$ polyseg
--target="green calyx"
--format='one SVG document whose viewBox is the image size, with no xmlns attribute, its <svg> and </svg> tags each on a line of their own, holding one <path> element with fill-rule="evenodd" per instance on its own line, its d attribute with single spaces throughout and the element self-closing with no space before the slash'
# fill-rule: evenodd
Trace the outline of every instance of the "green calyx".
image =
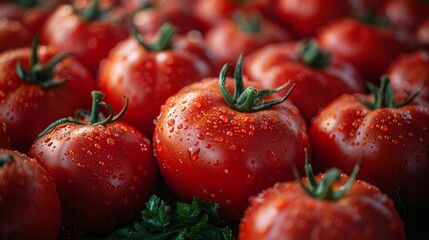
<svg viewBox="0 0 429 240">
<path fill-rule="evenodd" d="M 368 88 L 370 92 L 374 97 L 374 101 L 372 102 L 362 98 L 358 98 L 356 99 L 367 107 L 372 110 L 383 108 L 399 108 L 409 104 L 414 100 L 423 89 L 424 84 L 421 84 L 418 90 L 408 98 L 401 102 L 396 102 L 394 96 L 392 88 L 390 84 L 390 79 L 386 76 L 382 76 L 380 86 L 378 89 L 373 83 L 368 83 Z"/>
<path fill-rule="evenodd" d="M 239 27 L 243 32 L 251 34 L 255 34 L 261 32 L 261 17 L 260 15 L 256 13 L 252 13 L 248 15 L 243 14 L 242 12 L 238 12 L 234 14 L 234 20 Z"/>
<path fill-rule="evenodd" d="M 225 64 L 221 70 L 219 77 L 219 89 L 225 100 L 228 105 L 233 109 L 242 112 L 255 112 L 261 110 L 266 109 L 283 102 L 287 99 L 293 90 L 295 86 L 294 84 L 292 85 L 287 93 L 282 98 L 268 101 L 262 101 L 265 97 L 271 94 L 284 90 L 290 83 L 290 81 L 279 87 L 275 89 L 266 89 L 258 91 L 258 90 L 251 86 L 246 89 L 245 90 L 243 84 L 242 67 L 243 55 L 240 56 L 237 62 L 234 74 L 235 85 L 235 89 L 234 96 L 231 96 L 225 86 L 228 71 L 230 67 L 230 64 Z"/>
<path fill-rule="evenodd" d="M 145 48 L 150 51 L 161 51 L 169 49 L 171 44 L 171 41 L 176 31 L 174 27 L 174 26 L 169 23 L 164 23 L 160 28 L 157 33 L 157 37 L 158 37 L 156 41 L 152 43 L 148 43 L 143 40 L 142 36 L 138 33 L 136 28 L 132 26 L 130 33 L 132 37 L 136 39 L 139 43 L 139 44 Z"/>
<path fill-rule="evenodd" d="M 83 20 L 88 21 L 95 21 L 101 18 L 106 13 L 101 9 L 100 4 L 100 0 L 92 0 L 89 6 L 86 8 L 82 10 L 78 13 Z"/>
<path fill-rule="evenodd" d="M 0 167 L 9 162 L 13 159 L 13 156 L 9 154 L 0 154 Z"/>
<path fill-rule="evenodd" d="M 301 61 L 302 62 L 308 66 L 315 69 L 323 69 L 330 65 L 331 61 L 331 53 L 322 51 L 315 40 L 302 40 L 298 45 L 298 55 Z"/>
<path fill-rule="evenodd" d="M 56 121 L 51 124 L 36 137 L 39 138 L 57 126 L 66 123 L 73 123 L 79 125 L 104 125 L 109 124 L 116 121 L 122 117 L 126 111 L 128 106 L 128 99 L 129 98 L 125 97 L 125 103 L 121 111 L 116 115 L 114 115 L 112 107 L 108 104 L 102 100 L 104 96 L 104 93 L 95 90 L 91 92 L 93 100 L 91 112 L 80 110 L 76 111 L 74 118 L 72 117 L 60 119 Z M 109 114 L 106 119 L 100 111 L 100 106 L 104 107 L 108 110 Z"/>
<path fill-rule="evenodd" d="M 317 199 L 324 200 L 332 200 L 334 201 L 338 200 L 346 194 L 346 193 L 351 187 L 356 177 L 359 170 L 359 163 L 355 165 L 355 166 L 346 184 L 341 187 L 337 190 L 333 190 L 333 184 L 340 180 L 341 172 L 339 169 L 335 168 L 328 170 L 322 180 L 318 183 L 315 179 L 311 164 L 309 162 L 308 154 L 305 148 L 305 168 L 306 176 L 308 180 L 308 187 L 303 183 L 296 168 L 293 168 L 294 174 L 298 182 L 305 191 L 311 196 Z"/>
<path fill-rule="evenodd" d="M 383 28 L 391 26 L 391 24 L 388 18 L 387 17 L 379 16 L 371 12 L 359 12 L 355 14 L 355 18 L 361 22 L 367 24 L 374 26 Z"/>
<path fill-rule="evenodd" d="M 24 8 L 31 8 L 37 6 L 40 2 L 40 0 L 13 0 L 13 4 L 14 3 Z"/>
<path fill-rule="evenodd" d="M 70 78 L 60 79 L 53 79 L 54 71 L 57 65 L 72 54 L 66 53 L 57 55 L 52 58 L 48 63 L 44 65 L 39 62 L 38 53 L 39 38 L 37 36 L 33 39 L 30 61 L 31 59 L 30 67 L 29 71 L 24 70 L 20 62 L 16 62 L 16 72 L 19 77 L 24 81 L 31 84 L 37 84 L 44 88 L 48 88 L 58 86 L 63 84 L 70 80 Z"/>
</svg>

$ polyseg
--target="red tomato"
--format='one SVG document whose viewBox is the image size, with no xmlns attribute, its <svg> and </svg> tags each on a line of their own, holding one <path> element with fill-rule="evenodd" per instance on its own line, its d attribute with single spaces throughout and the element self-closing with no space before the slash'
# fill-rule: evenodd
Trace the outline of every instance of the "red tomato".
<svg viewBox="0 0 429 240">
<path fill-rule="evenodd" d="M 99 229 L 112 228 L 125 225 L 135 218 L 143 207 L 146 200 L 154 193 L 157 182 L 158 171 L 148 138 L 131 126 L 115 120 L 118 116 L 113 119 L 97 119 L 99 114 L 98 109 L 99 105 L 105 106 L 105 102 L 101 102 L 103 95 L 99 92 L 93 91 L 93 111 L 82 115 L 91 117 L 86 121 L 80 121 L 76 119 L 63 119 L 51 130 L 36 140 L 31 149 L 29 155 L 37 159 L 52 176 L 57 186 L 63 210 L 63 224 L 68 227 L 83 229 Z"/>
<path fill-rule="evenodd" d="M 414 104 L 402 105 L 394 100 L 391 88 L 387 78 L 382 78 L 381 88 L 377 90 L 373 85 L 371 88 L 376 97 L 360 95 L 345 95 L 336 100 L 324 109 L 314 120 L 310 128 L 310 132 L 313 151 L 316 157 L 314 164 L 318 170 L 324 170 L 335 166 L 345 171 L 350 171 L 359 159 L 362 159 L 360 178 L 375 185 L 392 198 L 396 198 L 398 189 L 403 192 L 403 199 L 407 204 L 409 216 L 413 218 L 417 216 L 426 217 L 429 212 L 429 185 L 417 183 L 429 182 L 429 107 Z"/>
<path fill-rule="evenodd" d="M 291 39 L 291 36 L 281 27 L 273 22 L 264 19 L 258 14 L 243 15 L 236 15 L 236 19 L 232 20 L 226 19 L 217 24 L 206 32 L 206 39 L 208 47 L 211 49 L 217 62 L 222 66 L 226 63 L 234 62 L 242 53 L 246 55 L 265 45 L 274 43 L 285 42 Z"/>
<path fill-rule="evenodd" d="M 396 96 L 401 98 L 405 98 L 410 95 L 416 92 L 423 83 L 424 86 L 420 93 L 415 100 L 421 101 L 425 101 L 427 105 L 429 101 L 429 51 L 420 50 L 410 54 L 404 55 L 399 58 L 392 63 L 389 67 L 387 71 L 387 75 L 389 76 L 393 90 Z"/>
<path fill-rule="evenodd" d="M 264 47 L 256 51 L 246 59 L 244 71 L 247 76 L 252 80 L 260 82 L 264 88 L 276 88 L 291 80 L 296 86 L 293 93 L 289 98 L 299 110 L 306 121 L 310 123 L 312 117 L 316 115 L 320 109 L 342 94 L 347 93 L 364 92 L 363 82 L 359 73 L 350 65 L 320 50 L 314 41 L 305 41 L 297 42 L 292 42 L 272 45 Z"/>
<path fill-rule="evenodd" d="M 429 8 L 429 4 L 424 2 L 423 0 L 387 0 L 382 6 L 379 15 L 387 17 L 391 25 L 395 28 L 408 31 L 414 31 L 418 25 L 424 18 L 428 16 Z"/>
<path fill-rule="evenodd" d="M 10 139 L 7 132 L 7 127 L 5 122 L 0 118 L 0 148 L 10 149 L 11 147 Z"/>
<path fill-rule="evenodd" d="M 416 37 L 418 45 L 424 48 L 429 49 L 429 17 L 424 20 L 423 20 L 416 31 Z"/>
<path fill-rule="evenodd" d="M 23 152 L 27 152 L 35 138 L 47 125 L 56 119 L 72 115 L 77 108 L 89 107 L 91 98 L 87 96 L 94 87 L 94 83 L 89 71 L 72 57 L 63 58 L 67 55 L 58 55 L 54 56 L 52 49 L 44 47 L 38 47 L 37 40 L 33 45 L 33 49 L 25 48 L 8 51 L 0 54 L 0 116 L 7 124 L 9 136 L 11 136 L 12 148 Z M 21 66 L 22 72 L 17 71 L 17 66 Z"/>
<path fill-rule="evenodd" d="M 56 187 L 46 171 L 34 160 L 23 154 L 10 150 L 0 149 L 0 239 L 57 239 L 61 224 L 61 206 Z"/>
<path fill-rule="evenodd" d="M 403 224 L 391 200 L 375 186 L 360 180 L 354 181 L 354 176 L 348 177 L 337 169 L 332 169 L 325 174 L 320 174 L 315 177 L 310 173 L 308 177 L 298 181 L 279 183 L 259 194 L 252 200 L 250 205 L 240 223 L 239 240 L 263 239 L 267 240 L 284 239 L 297 240 L 310 239 L 327 240 L 346 239 L 358 239 L 377 240 L 381 239 L 400 240 L 405 240 L 406 236 Z"/>
<path fill-rule="evenodd" d="M 77 59 L 89 67 L 93 74 L 96 74 L 101 60 L 106 57 L 111 49 L 120 41 L 126 38 L 128 33 L 123 16 L 111 16 L 108 12 L 100 10 L 95 0 L 93 4 L 84 10 L 77 11 L 72 5 L 60 5 L 47 21 L 42 32 L 42 41 L 59 52 L 72 52 Z M 92 12 L 87 9 L 98 9 Z"/>
<path fill-rule="evenodd" d="M 272 7 L 272 12 L 278 17 L 280 22 L 290 29 L 293 34 L 298 37 L 312 37 L 320 27 L 340 17 L 345 16 L 349 13 L 350 7 L 347 1 L 327 0 L 302 0 L 298 1 L 294 0 L 273 0 Z"/>
<path fill-rule="evenodd" d="M 346 18 L 332 23 L 321 30 L 318 38 L 321 48 L 332 51 L 333 54 L 350 63 L 358 69 L 366 80 L 374 82 L 379 82 L 380 77 L 385 71 L 389 64 L 405 50 L 400 41 L 396 38 L 395 33 L 392 29 L 378 27 L 359 22 L 350 18 Z"/>
<path fill-rule="evenodd" d="M 260 108 L 259 98 L 268 93 L 262 90 L 256 93 L 252 86 L 244 90 L 241 74 L 241 65 L 239 61 L 236 72 L 236 89 L 235 98 L 226 93 L 225 84 L 226 69 L 221 70 L 221 80 L 210 78 L 187 86 L 169 98 L 161 108 L 161 113 L 156 122 L 154 137 L 154 147 L 160 169 L 163 176 L 170 189 L 183 201 L 191 201 L 194 195 L 206 201 L 217 202 L 220 206 L 220 214 L 227 219 L 239 220 L 247 206 L 248 198 L 279 181 L 285 181 L 293 178 L 290 166 L 294 164 L 302 165 L 304 149 L 309 146 L 305 123 L 296 108 L 287 101 L 269 108 Z M 227 84 L 227 89 L 231 92 L 232 86 Z M 270 95 L 266 101 L 274 100 Z M 223 95 L 229 99 L 227 103 Z M 244 83 L 249 87 L 249 81 Z"/>
<path fill-rule="evenodd" d="M 164 103 L 167 98 L 175 93 L 181 88 L 186 85 L 211 75 L 211 63 L 206 62 L 207 54 L 203 60 L 204 49 L 202 42 L 192 42 L 186 38 L 178 36 L 173 38 L 174 31 L 171 25 L 167 24 L 162 26 L 156 40 L 152 39 L 141 39 L 141 35 L 137 35 L 126 40 L 120 43 L 113 49 L 100 68 L 98 80 L 98 86 L 100 90 L 106 93 L 106 101 L 110 102 L 113 108 L 119 110 L 123 103 L 122 95 L 127 95 L 130 99 L 130 104 L 127 112 L 124 116 L 123 120 L 138 128 L 143 132 L 149 135 L 153 134 L 154 125 L 153 121 L 158 116 L 160 106 Z M 145 43 L 146 40 L 152 43 L 152 47 Z"/>
<path fill-rule="evenodd" d="M 7 50 L 21 47 L 26 46 L 31 44 L 32 36 L 29 29 L 20 22 L 19 21 L 5 18 L 0 18 L 0 52 Z"/>
</svg>

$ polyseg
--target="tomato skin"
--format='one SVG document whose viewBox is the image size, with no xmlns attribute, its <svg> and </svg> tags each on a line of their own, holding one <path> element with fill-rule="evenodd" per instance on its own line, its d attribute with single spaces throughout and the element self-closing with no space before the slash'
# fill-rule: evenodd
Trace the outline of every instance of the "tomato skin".
<svg viewBox="0 0 429 240">
<path fill-rule="evenodd" d="M 91 103 L 90 93 L 94 88 L 94 81 L 89 71 L 72 57 L 69 57 L 58 64 L 55 69 L 53 79 L 59 80 L 70 79 L 67 83 L 55 87 L 45 88 L 37 84 L 31 84 L 26 82 L 19 77 L 16 72 L 16 65 L 19 61 L 23 68 L 28 70 L 30 65 L 30 59 L 31 51 L 28 47 L 4 52 L 0 56 L 0 117 L 6 122 L 13 149 L 19 150 L 22 152 L 27 152 L 37 135 L 52 122 L 57 119 L 73 115 L 76 109 L 89 107 Z M 38 54 L 40 63 L 45 64 L 54 56 L 53 50 L 42 46 L 38 48 Z"/>
<path fill-rule="evenodd" d="M 162 174 L 167 184 L 178 197 L 184 201 L 191 201 L 194 195 L 206 201 L 212 201 L 220 204 L 220 214 L 227 219 L 238 220 L 241 216 L 247 205 L 248 198 L 279 181 L 284 181 L 293 179 L 291 164 L 302 165 L 304 157 L 304 148 L 309 148 L 309 141 L 306 130 L 306 126 L 297 109 L 287 101 L 269 109 L 251 113 L 239 112 L 231 109 L 226 103 L 219 91 L 217 79 L 207 79 L 187 86 L 169 98 L 161 108 L 161 113 L 156 122 L 154 137 L 154 151 Z M 233 85 L 228 85 L 230 90 Z M 255 87 L 259 85 L 252 83 Z"/>
<path fill-rule="evenodd" d="M 376 187 L 363 181 L 358 180 L 353 183 L 351 188 L 345 195 L 337 201 L 315 199 L 307 194 L 296 181 L 280 183 L 271 188 L 264 191 L 253 198 L 250 205 L 240 223 L 239 240 L 266 239 L 289 239 L 293 240 L 316 239 L 344 239 L 345 235 L 349 239 L 390 239 L 394 240 L 406 238 L 403 224 L 391 200 Z M 341 174 L 341 181 L 335 184 L 334 189 L 343 186 L 348 178 L 345 174 Z M 319 180 L 325 175 L 321 174 L 315 178 Z M 307 178 L 302 180 L 307 184 Z"/>
<path fill-rule="evenodd" d="M 0 18 L 0 52 L 3 52 L 7 50 L 21 47 L 25 46 L 30 45 L 32 39 L 30 30 L 26 27 L 20 22 L 16 20 L 4 18 Z"/>
<path fill-rule="evenodd" d="M 35 141 L 30 151 L 29 155 L 37 159 L 53 178 L 57 186 L 63 209 L 63 224 L 68 227 L 78 228 L 82 230 L 91 229 L 102 229 L 118 227 L 128 223 L 137 217 L 145 202 L 154 193 L 157 182 L 158 171 L 149 140 L 136 129 L 124 123 L 116 122 L 106 125 L 86 125 L 66 124 L 60 125 Z"/>
<path fill-rule="evenodd" d="M 344 18 L 328 25 L 321 29 L 318 35 L 318 38 L 321 48 L 331 51 L 335 55 L 351 64 L 360 71 L 364 78 L 366 80 L 378 83 L 381 75 L 385 73 L 387 67 L 393 60 L 406 50 L 397 39 L 393 30 L 380 28 L 362 23 L 350 18 Z"/>
<path fill-rule="evenodd" d="M 11 148 L 10 137 L 8 136 L 6 123 L 0 118 L 0 148 L 9 149 Z"/>
<path fill-rule="evenodd" d="M 394 28 L 401 29 L 407 31 L 414 31 L 417 27 L 420 22 L 426 17 L 429 10 L 429 5 L 423 1 L 419 0 L 388 0 L 382 6 L 379 15 L 386 16 L 390 23 Z"/>
<path fill-rule="evenodd" d="M 315 69 L 305 64 L 299 58 L 298 42 L 295 41 L 287 43 L 275 44 L 264 47 L 254 52 L 246 58 L 244 66 L 244 73 L 252 80 L 260 82 L 264 88 L 275 88 L 280 86 L 289 81 L 296 84 L 296 87 L 289 98 L 299 110 L 301 114 L 309 124 L 312 118 L 317 114 L 320 109 L 342 94 L 347 93 L 364 92 L 363 82 L 360 75 L 355 68 L 343 61 L 334 57 L 329 65 L 324 69 Z"/>
<path fill-rule="evenodd" d="M 303 0 L 299 1 L 291 0 L 274 0 L 272 4 L 272 11 L 279 19 L 279 21 L 289 27 L 292 33 L 296 36 L 300 38 L 313 36 L 321 26 L 341 17 L 345 16 L 350 12 L 350 7 L 347 1 L 323 0 Z"/>
<path fill-rule="evenodd" d="M 423 84 L 429 82 L 429 51 L 421 50 L 402 56 L 395 60 L 389 67 L 386 74 L 389 76 L 393 90 L 394 90 L 395 96 L 405 98 L 413 93 L 417 91 L 421 84 Z M 417 97 L 415 101 L 420 101 L 423 105 L 424 103 L 429 104 L 429 85 L 425 84 L 423 89 Z"/>
<path fill-rule="evenodd" d="M 415 105 L 410 105 L 399 108 L 383 108 L 371 111 L 357 100 L 356 97 L 371 99 L 362 95 L 344 95 L 327 106 L 315 119 L 310 128 L 310 132 L 313 154 L 317 156 L 314 162 L 315 169 L 322 171 L 335 166 L 346 172 L 350 172 L 357 161 L 361 159 L 359 178 L 375 185 L 392 198 L 397 197 L 398 187 L 404 193 L 403 197 L 407 204 L 409 215 L 417 218 L 429 212 L 427 204 L 429 197 L 429 186 L 417 183 L 429 182 L 429 133 L 429 109 L 423 106 Z"/>
<path fill-rule="evenodd" d="M 23 154 L 12 150 L 0 149 L 0 158 L 10 154 L 13 158 L 8 162 L 0 165 L 0 239 L 57 239 L 61 224 L 61 206 L 56 187 L 46 171 L 34 160 Z"/>
<path fill-rule="evenodd" d="M 101 60 L 105 58 L 113 47 L 120 41 L 128 37 L 128 31 L 121 16 L 112 16 L 108 15 L 102 19 L 91 21 L 86 21 L 79 16 L 75 11 L 72 5 L 65 4 L 58 7 L 46 22 L 42 32 L 42 42 L 50 46 L 59 52 L 73 52 L 75 57 L 89 68 L 94 75 L 96 74 Z"/>
<path fill-rule="evenodd" d="M 106 93 L 106 101 L 110 103 L 112 107 L 118 111 L 122 108 L 123 102 L 123 96 L 115 93 L 119 92 L 129 97 L 130 101 L 127 111 L 122 119 L 148 135 L 152 135 L 154 127 L 154 119 L 158 116 L 160 106 L 164 103 L 167 98 L 175 93 L 184 86 L 211 75 L 213 70 L 208 55 L 204 56 L 205 52 L 203 43 L 194 43 L 185 38 L 179 36 L 172 40 L 170 49 L 161 51 L 149 51 L 139 44 L 134 38 L 130 38 L 120 43 L 113 49 L 100 68 L 98 80 L 98 88 L 102 91 Z"/>
<path fill-rule="evenodd" d="M 416 31 L 416 36 L 417 42 L 421 48 L 429 49 L 429 17 L 422 21 Z"/>
</svg>

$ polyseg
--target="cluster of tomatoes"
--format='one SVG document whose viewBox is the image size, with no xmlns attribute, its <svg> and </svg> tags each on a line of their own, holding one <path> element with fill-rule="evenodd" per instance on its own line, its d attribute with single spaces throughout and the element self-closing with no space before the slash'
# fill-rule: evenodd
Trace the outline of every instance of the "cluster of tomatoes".
<svg viewBox="0 0 429 240">
<path fill-rule="evenodd" d="M 62 226 L 83 231 L 112 230 L 128 224 L 137 218 L 147 199 L 165 185 L 175 198 L 189 203 L 195 197 L 219 204 L 222 218 L 240 223 L 238 234 L 239 239 L 277 239 L 282 235 L 294 239 L 342 239 L 346 235 L 356 239 L 406 239 L 404 224 L 428 228 L 429 197 L 429 83 L 429 2 L 422 0 L 306 0 L 234 0 L 122 0 L 20 0 L 0 2 L 0 239 L 56 239 Z M 306 159 L 310 159 L 317 173 L 337 168 L 315 177 Z M 308 177 L 301 181 L 292 181 L 305 173 Z M 349 178 L 337 170 L 354 175 Z"/>
</svg>

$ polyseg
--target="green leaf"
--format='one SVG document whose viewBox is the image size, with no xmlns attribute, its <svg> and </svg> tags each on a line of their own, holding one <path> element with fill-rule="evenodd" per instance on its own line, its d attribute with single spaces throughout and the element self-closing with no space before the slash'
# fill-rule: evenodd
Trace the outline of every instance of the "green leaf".
<svg viewBox="0 0 429 240">
<path fill-rule="evenodd" d="M 153 231 L 162 230 L 164 229 L 169 225 L 170 221 L 170 216 L 167 214 L 165 201 L 162 200 L 158 197 L 154 195 L 147 201 L 146 205 L 146 209 L 142 211 L 142 219 L 144 223 L 145 226 Z"/>
</svg>

